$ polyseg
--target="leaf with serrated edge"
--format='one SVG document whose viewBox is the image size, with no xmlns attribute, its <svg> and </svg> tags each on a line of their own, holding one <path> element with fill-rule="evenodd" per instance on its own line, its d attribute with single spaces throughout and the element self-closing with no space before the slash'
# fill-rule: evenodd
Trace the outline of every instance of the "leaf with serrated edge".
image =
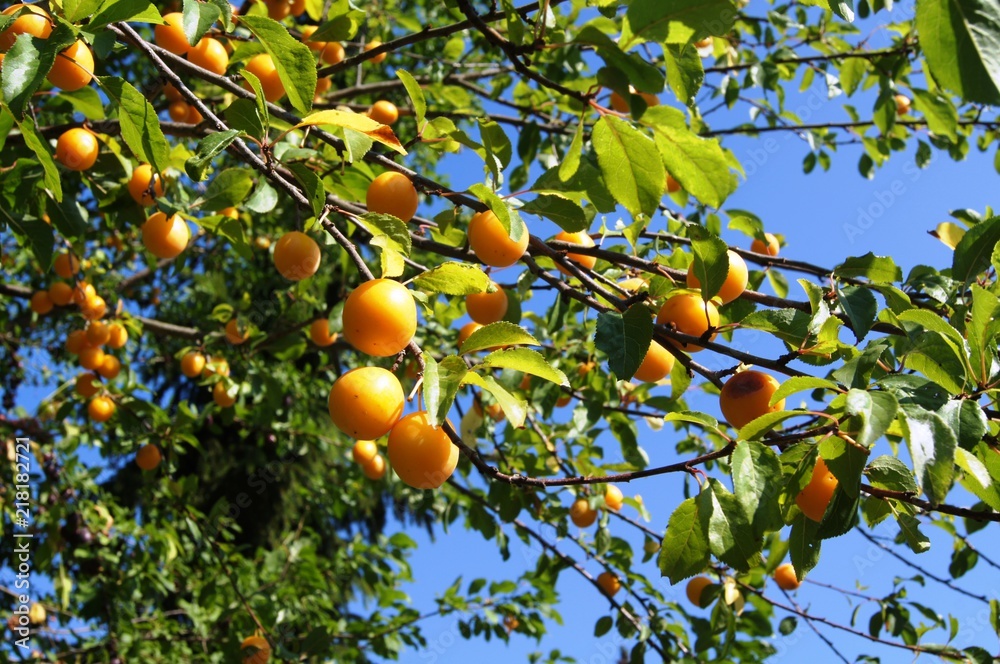
<svg viewBox="0 0 1000 664">
<path fill-rule="evenodd" d="M 420 274 L 413 280 L 414 286 L 425 291 L 450 295 L 467 295 L 487 292 L 491 282 L 489 276 L 480 268 L 476 265 L 456 262 L 446 262 L 438 266 Z"/>
<path fill-rule="evenodd" d="M 694 575 L 705 569 L 710 561 L 708 542 L 699 517 L 697 504 L 695 498 L 689 498 L 680 503 L 669 519 L 666 533 L 662 542 L 657 562 L 662 575 L 667 576 L 672 584 Z"/>
<path fill-rule="evenodd" d="M 482 366 L 488 368 L 497 368 L 514 370 L 533 375 L 560 385 L 568 386 L 569 382 L 565 374 L 561 371 L 552 367 L 544 357 L 535 350 L 524 348 L 514 348 L 495 351 L 486 356 L 483 360 Z"/>
<path fill-rule="evenodd" d="M 516 398 L 495 380 L 492 376 L 479 374 L 469 371 L 464 378 L 464 384 L 470 384 L 475 385 L 490 393 L 497 401 L 511 425 L 515 428 L 523 427 L 527 412 L 527 403 L 523 400 Z"/>
<path fill-rule="evenodd" d="M 469 336 L 461 346 L 461 355 L 485 349 L 494 349 L 501 346 L 516 345 L 540 345 L 537 339 L 520 326 L 504 321 L 500 321 L 479 328 Z"/>
<path fill-rule="evenodd" d="M 424 351 L 425 368 L 423 374 L 423 392 L 424 402 L 431 426 L 438 426 L 445 421 L 465 377 L 468 372 L 468 367 L 462 359 L 456 356 L 449 356 L 442 359 L 440 363 L 435 361 L 431 355 Z"/>
</svg>

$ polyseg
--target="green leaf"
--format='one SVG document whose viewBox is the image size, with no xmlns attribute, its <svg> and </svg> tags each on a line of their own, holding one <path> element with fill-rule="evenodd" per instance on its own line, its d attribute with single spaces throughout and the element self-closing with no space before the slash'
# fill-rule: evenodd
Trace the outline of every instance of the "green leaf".
<svg viewBox="0 0 1000 664">
<path fill-rule="evenodd" d="M 382 277 L 387 278 L 402 275 L 405 265 L 403 258 L 409 255 L 412 248 L 412 241 L 406 224 L 397 218 L 391 215 L 376 213 L 366 213 L 354 219 L 355 223 L 369 232 L 372 236 L 371 245 L 381 250 L 381 261 Z"/>
<path fill-rule="evenodd" d="M 800 513 L 796 517 L 791 526 L 789 537 L 789 549 L 790 559 L 796 573 L 797 578 L 801 581 L 809 571 L 818 564 L 820 555 L 821 541 L 818 536 L 819 524 Z"/>
<path fill-rule="evenodd" d="M 731 493 L 716 479 L 711 478 L 696 498 L 699 518 L 703 530 L 707 531 L 709 550 L 721 561 L 740 571 L 747 571 L 758 562 L 763 542 L 761 538 L 755 536 L 745 512 L 736 497 Z"/>
<path fill-rule="evenodd" d="M 28 245 L 42 269 L 47 272 L 52 262 L 54 242 L 53 228 L 40 219 L 7 216 L 7 221 L 22 245 Z"/>
<path fill-rule="evenodd" d="M 271 187 L 265 179 L 259 180 L 255 189 L 251 195 L 244 201 L 243 206 L 246 210 L 260 214 L 266 214 L 275 208 L 278 199 L 276 190 Z"/>
<path fill-rule="evenodd" d="M 359 9 L 349 0 L 334 0 L 327 13 L 327 21 L 319 26 L 312 38 L 317 41 L 345 41 L 353 39 L 357 33 L 358 29 L 365 19 L 365 12 Z"/>
<path fill-rule="evenodd" d="M 967 376 L 967 368 L 958 348 L 942 333 L 935 331 L 929 331 L 920 334 L 913 340 L 911 350 L 906 356 L 906 366 L 919 372 L 953 394 L 961 394 L 965 388 Z"/>
<path fill-rule="evenodd" d="M 455 262 L 446 262 L 419 275 L 412 281 L 417 288 L 425 291 L 453 295 L 466 295 L 487 292 L 491 283 L 489 276 L 477 265 Z"/>
<path fill-rule="evenodd" d="M 587 229 L 590 225 L 590 220 L 582 207 L 570 199 L 554 194 L 542 194 L 522 206 L 519 211 L 523 213 L 532 214 L 543 217 L 552 221 L 566 231 L 575 232 Z"/>
<path fill-rule="evenodd" d="M 997 46 L 996 34 L 1000 19 L 1000 6 L 993 2 L 982 2 L 978 0 L 940 0 L 936 2 L 918 2 L 916 9 L 916 26 L 931 75 L 938 84 L 952 91 L 967 101 L 996 105 L 1000 104 L 1000 50 Z"/>
<path fill-rule="evenodd" d="M 700 233 L 701 237 L 697 237 L 691 241 L 694 259 L 689 267 L 699 281 L 702 299 L 707 302 L 717 295 L 727 279 L 730 267 L 727 244 L 718 237 L 707 233 Z"/>
<path fill-rule="evenodd" d="M 261 83 L 258 77 L 245 69 L 241 69 L 239 73 L 250 86 L 255 95 L 253 102 L 255 103 L 258 117 L 263 127 L 262 136 L 266 136 L 269 130 L 270 118 L 265 94 Z"/>
<path fill-rule="evenodd" d="M 738 435 L 741 441 L 753 440 L 761 437 L 770 431 L 776 426 L 783 421 L 794 417 L 803 415 L 803 411 L 779 411 L 765 414 L 753 420 L 741 428 Z"/>
<path fill-rule="evenodd" d="M 927 122 L 929 130 L 934 134 L 947 137 L 952 141 L 956 141 L 957 135 L 958 113 L 951 101 L 942 95 L 933 93 L 920 89 L 913 89 L 914 98 L 913 107 L 922 114 Z"/>
<path fill-rule="evenodd" d="M 642 214 L 650 217 L 655 213 L 664 190 L 665 172 L 654 142 L 628 122 L 612 116 L 602 116 L 594 126 L 591 138 L 601 172 L 616 200 L 634 216 Z"/>
<path fill-rule="evenodd" d="M 952 278 L 960 282 L 966 282 L 974 281 L 975 277 L 989 268 L 993 251 L 1000 239 L 1000 217 L 995 216 L 984 220 L 976 224 L 966 232 L 954 250 L 952 268 Z"/>
<path fill-rule="evenodd" d="M 102 89 L 117 106 L 122 138 L 139 161 L 151 164 L 155 173 L 163 173 L 169 165 L 170 157 L 170 147 L 161 129 L 156 110 L 136 88 L 120 77 L 100 77 Z M 204 138 L 202 144 L 216 136 L 225 135 L 228 131 Z"/>
<path fill-rule="evenodd" d="M 894 456 L 884 455 L 876 458 L 868 465 L 864 472 L 872 486 L 879 488 L 907 493 L 917 493 L 919 489 L 913 477 L 913 473 L 904 463 Z"/>
<path fill-rule="evenodd" d="M 857 57 L 844 60 L 839 70 L 839 79 L 841 88 L 849 98 L 855 92 L 863 79 L 870 69 L 871 65 L 866 58 Z"/>
<path fill-rule="evenodd" d="M 210 183 L 200 206 L 205 211 L 217 211 L 230 207 L 236 207 L 246 199 L 253 187 L 253 178 L 254 172 L 245 168 L 230 168 L 220 172 Z"/>
<path fill-rule="evenodd" d="M 993 359 L 993 335 L 989 330 L 1000 317 L 1000 298 L 977 284 L 972 284 L 972 294 L 971 320 L 966 323 L 966 334 L 968 339 L 970 367 L 978 385 L 983 386 L 989 381 Z"/>
<path fill-rule="evenodd" d="M 221 13 L 218 7 L 213 4 L 196 0 L 184 0 L 182 14 L 182 24 L 186 39 L 191 46 L 196 45 L 200 40 L 211 28 L 213 24 L 221 18 Z"/>
<path fill-rule="evenodd" d="M 760 539 L 767 532 L 781 529 L 783 523 L 778 498 L 781 492 L 782 469 L 777 454 L 769 448 L 757 442 L 744 441 L 739 443 L 732 455 L 731 466 L 735 495 L 753 529 L 754 535 Z"/>
<path fill-rule="evenodd" d="M 672 422 L 676 421 L 696 424 L 708 429 L 718 430 L 719 424 L 715 418 L 703 413 L 692 411 L 679 411 L 665 414 L 663 418 L 664 422 Z"/>
<path fill-rule="evenodd" d="M 755 311 L 744 318 L 740 323 L 741 327 L 769 332 L 775 336 L 793 346 L 798 347 L 809 335 L 808 328 L 810 321 L 809 315 L 797 309 L 765 309 Z"/>
<path fill-rule="evenodd" d="M 502 346 L 517 345 L 540 345 L 537 339 L 520 326 L 504 321 L 500 321 L 482 327 L 473 332 L 465 341 L 460 348 L 462 355 L 484 349 L 495 349 Z"/>
<path fill-rule="evenodd" d="M 87 17 L 95 15 L 105 0 L 63 0 L 63 6 L 67 20 L 71 22 L 76 23 Z"/>
<path fill-rule="evenodd" d="M 36 156 L 43 169 L 45 186 L 50 190 L 56 201 L 61 202 L 63 198 L 60 175 L 54 159 L 49 150 L 49 146 L 38 132 L 32 115 L 21 121 L 15 120 L 27 146 Z"/>
<path fill-rule="evenodd" d="M 680 183 L 684 189 L 700 202 L 719 209 L 735 188 L 735 181 L 730 172 L 730 163 L 717 140 L 700 137 L 685 125 L 683 115 L 677 110 L 663 105 L 648 109 L 642 118 L 642 124 L 648 124 L 653 129 L 655 142 L 666 171 Z M 660 196 L 663 192 L 665 179 L 660 185 Z"/>
<path fill-rule="evenodd" d="M 96 34 L 98 30 L 111 23 L 128 21 L 139 22 L 159 22 L 161 13 L 147 0 L 114 0 L 102 3 L 100 11 L 93 16 L 87 26 L 87 30 Z"/>
<path fill-rule="evenodd" d="M 510 140 L 500 125 L 496 122 L 479 119 L 478 123 L 483 146 L 486 154 L 487 163 L 491 168 L 491 172 L 495 168 L 502 170 L 509 164 L 513 154 L 513 148 Z M 499 181 L 499 173 L 494 173 L 495 181 Z"/>
<path fill-rule="evenodd" d="M 595 637 L 601 637 L 608 633 L 613 626 L 613 621 L 610 616 L 603 616 L 595 623 L 594 634 Z"/>
<path fill-rule="evenodd" d="M 896 519 L 900 529 L 900 534 L 904 540 L 914 553 L 923 553 L 930 549 L 930 541 L 920 529 L 920 522 L 916 517 L 904 512 L 896 512 Z"/>
<path fill-rule="evenodd" d="M 465 377 L 468 372 L 468 368 L 464 360 L 454 355 L 446 357 L 439 363 L 428 353 L 424 351 L 423 356 L 425 364 L 423 376 L 423 394 L 424 402 L 429 421 L 432 426 L 439 426 L 445 421 Z"/>
<path fill-rule="evenodd" d="M 405 70 L 401 69 L 397 69 L 395 73 L 402 83 L 408 94 L 412 104 L 418 128 L 424 124 L 427 106 L 427 103 L 422 89 L 413 76 Z"/>
<path fill-rule="evenodd" d="M 704 80 L 704 71 L 701 59 L 696 50 L 692 48 L 686 48 L 672 44 L 668 44 L 663 48 L 664 61 L 667 73 L 667 81 L 677 100 L 688 107 L 693 104 Z"/>
<path fill-rule="evenodd" d="M 56 230 L 66 238 L 80 238 L 90 229 L 87 222 L 83 215 L 82 207 L 76 199 L 65 199 L 61 201 L 55 201 L 46 207 Z"/>
<path fill-rule="evenodd" d="M 508 369 L 530 374 L 563 386 L 568 386 L 569 382 L 565 374 L 551 365 L 541 354 L 534 350 L 525 348 L 514 348 L 494 351 L 484 358 L 481 367 L 486 368 L 493 368 Z"/>
<path fill-rule="evenodd" d="M 845 409 L 848 414 L 860 417 L 862 424 L 862 428 L 856 435 L 856 441 L 861 447 L 870 448 L 887 432 L 896 417 L 899 406 L 897 399 L 889 392 L 875 391 L 869 392 L 857 389 L 853 389 L 848 392 L 845 404 Z"/>
<path fill-rule="evenodd" d="M 895 124 L 897 112 L 893 92 L 887 85 L 881 87 L 880 91 L 877 97 L 873 111 L 873 122 L 883 136 L 887 136 Z"/>
<path fill-rule="evenodd" d="M 565 182 L 569 180 L 578 172 L 581 161 L 584 127 L 584 123 L 582 120 L 578 123 L 574 134 L 573 139 L 560 164 L 557 171 L 559 180 Z"/>
<path fill-rule="evenodd" d="M 971 452 L 959 447 L 956 451 L 956 463 L 963 472 L 960 478 L 960 484 L 996 512 L 1000 512 L 1000 491 L 983 462 Z M 987 454 L 993 454 L 992 450 Z"/>
<path fill-rule="evenodd" d="M 913 406 L 904 405 L 901 410 L 904 436 L 907 442 L 916 475 L 924 493 L 932 504 L 943 503 L 953 481 L 955 471 L 954 460 L 957 441 L 954 434 L 945 421 L 936 413 Z"/>
<path fill-rule="evenodd" d="M 633 0 L 628 7 L 623 24 L 620 42 L 624 50 L 646 41 L 684 45 L 709 35 L 722 36 L 732 29 L 738 11 L 732 0 L 674 0 L 667 2 L 663 0 Z"/>
<path fill-rule="evenodd" d="M 645 61 L 642 57 L 635 53 L 626 53 L 608 36 L 592 24 L 588 24 L 583 27 L 574 39 L 574 43 L 591 45 L 608 66 L 624 74 L 637 91 L 655 94 L 661 93 L 664 86 L 664 76 L 659 69 Z"/>
<path fill-rule="evenodd" d="M 241 132 L 232 129 L 211 134 L 200 140 L 195 155 L 189 158 L 185 163 L 185 171 L 192 180 L 199 181 L 206 179 L 206 173 L 215 157 L 220 153 L 238 137 Z"/>
<path fill-rule="evenodd" d="M 874 296 L 867 287 L 847 286 L 842 287 L 838 284 L 836 288 L 839 303 L 851 324 L 851 328 L 858 342 L 862 341 L 869 331 L 874 323 L 878 309 L 878 304 Z"/>
<path fill-rule="evenodd" d="M 675 584 L 704 570 L 710 562 L 710 554 L 707 537 L 698 512 L 698 503 L 695 498 L 688 498 L 680 503 L 671 516 L 662 542 L 657 561 L 661 574 L 669 578 L 671 584 Z"/>
<path fill-rule="evenodd" d="M 894 262 L 891 257 L 876 256 L 870 252 L 862 256 L 849 258 L 835 268 L 835 276 L 846 278 L 854 278 L 865 277 L 874 282 L 883 283 L 899 282 L 902 278 L 901 270 Z"/>
<path fill-rule="evenodd" d="M 792 394 L 807 390 L 820 389 L 839 390 L 838 386 L 835 382 L 821 378 L 809 376 L 793 376 L 783 381 L 772 396 L 770 402 L 770 406 Z"/>
<path fill-rule="evenodd" d="M 988 430 L 988 419 L 979 404 L 972 400 L 966 399 L 950 400 L 941 408 L 937 412 L 955 435 L 959 448 L 966 450 L 972 450 L 981 442 Z"/>
<path fill-rule="evenodd" d="M 601 312 L 597 318 L 595 344 L 597 348 L 608 355 L 609 367 L 619 380 L 630 380 L 641 365 L 650 347 L 653 335 L 653 322 L 651 313 L 641 302 L 633 305 L 622 314 L 615 312 Z"/>
<path fill-rule="evenodd" d="M 464 383 L 475 385 L 490 393 L 497 401 L 511 425 L 515 428 L 523 427 L 527 412 L 527 402 L 513 396 L 490 375 L 481 375 L 469 370 L 464 379 Z"/>
<path fill-rule="evenodd" d="M 229 217 L 210 217 L 199 220 L 202 226 L 229 241 L 234 250 L 242 257 L 247 260 L 253 260 L 253 253 L 251 249 L 243 227 L 240 221 Z"/>
<path fill-rule="evenodd" d="M 265 50 L 272 58 L 290 103 L 300 114 L 307 114 L 311 108 L 317 82 L 316 65 L 313 53 L 305 44 L 291 37 L 287 30 L 277 22 L 262 16 L 247 15 L 240 17 L 240 23 L 259 39 Z"/>
<path fill-rule="evenodd" d="M 237 98 L 223 111 L 223 117 L 230 128 L 242 131 L 248 135 L 260 140 L 265 136 L 265 129 L 255 100 Z"/>
<path fill-rule="evenodd" d="M 517 242 L 523 234 L 528 232 L 526 226 L 518 213 L 510 208 L 505 201 L 498 196 L 493 190 L 481 183 L 476 183 L 469 187 L 469 191 L 481 201 L 487 205 L 497 218 L 503 228 L 509 233 L 509 237 Z"/>
<path fill-rule="evenodd" d="M 55 58 L 53 50 L 45 47 L 44 40 L 35 39 L 26 34 L 19 35 L 3 60 L 2 93 L 3 101 L 16 118 L 23 118 L 30 105 L 33 96 L 43 82 Z"/>
<path fill-rule="evenodd" d="M 326 202 L 326 192 L 322 181 L 319 175 L 304 163 L 300 162 L 287 163 L 287 167 L 301 186 L 303 191 L 310 203 L 312 211 L 314 216 L 319 217 L 322 215 Z"/>
</svg>

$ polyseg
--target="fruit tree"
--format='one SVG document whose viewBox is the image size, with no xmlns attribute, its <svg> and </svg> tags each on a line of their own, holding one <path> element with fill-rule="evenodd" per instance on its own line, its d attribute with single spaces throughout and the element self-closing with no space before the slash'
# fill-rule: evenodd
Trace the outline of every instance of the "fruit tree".
<svg viewBox="0 0 1000 664">
<path fill-rule="evenodd" d="M 845 229 L 852 250 L 832 256 L 822 214 L 903 163 L 911 179 L 957 167 L 976 183 L 1000 136 L 1000 4 L 995 0 L 808 0 L 784 3 L 761 0 L 294 0 L 54 0 L 7 6 L 0 15 L 0 378 L 6 536 L 0 542 L 0 595 L 10 631 L 0 651 L 12 661 L 91 662 L 378 661 L 441 657 L 432 622 L 446 618 L 479 651 L 504 642 L 531 661 L 592 661 L 582 642 L 617 661 L 770 661 L 802 639 L 829 661 L 902 661 L 925 655 L 975 663 L 996 661 L 1000 606 L 994 591 L 1000 498 L 1000 217 L 951 198 L 967 193 L 926 176 L 921 213 L 899 219 L 897 179 Z M 868 249 L 877 218 L 909 249 L 941 260 Z M 561 623 L 586 605 L 596 613 L 566 641 Z M 781 207 L 802 187 L 815 197 L 808 215 Z M 21 541 L 30 541 L 31 591 L 20 585 Z M 433 554 L 438 573 L 414 586 L 416 562 Z M 800 173 L 767 179 L 791 155 Z M 473 540 L 496 560 L 463 553 Z"/>
</svg>

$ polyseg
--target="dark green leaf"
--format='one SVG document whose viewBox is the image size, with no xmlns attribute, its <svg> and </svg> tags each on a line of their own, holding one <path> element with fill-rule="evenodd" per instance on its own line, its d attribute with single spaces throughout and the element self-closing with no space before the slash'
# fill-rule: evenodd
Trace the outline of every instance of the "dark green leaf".
<svg viewBox="0 0 1000 664">
<path fill-rule="evenodd" d="M 904 436 L 907 442 L 916 475 L 924 493 L 932 504 L 942 503 L 951 487 L 955 471 L 954 460 L 957 443 L 955 435 L 944 420 L 936 413 L 913 406 L 902 406 Z"/>
<path fill-rule="evenodd" d="M 595 344 L 597 348 L 608 355 L 609 368 L 621 380 L 630 380 L 641 364 L 650 346 L 653 334 L 653 323 L 651 313 L 643 304 L 639 303 L 632 306 L 622 314 L 615 312 L 603 312 L 598 315 L 595 338 Z"/>
<path fill-rule="evenodd" d="M 989 268 L 991 257 L 995 247 L 1000 240 L 1000 217 L 991 217 L 976 224 L 965 233 L 954 250 L 952 268 L 952 277 L 961 282 L 973 281 L 976 276 Z"/>
<path fill-rule="evenodd" d="M 668 577 L 671 583 L 675 584 L 683 579 L 694 575 L 705 569 L 711 560 L 707 536 L 698 512 L 698 503 L 695 498 L 689 498 L 680 503 L 669 519 L 666 533 L 659 552 L 658 565 L 662 575 Z"/>
<path fill-rule="evenodd" d="M 446 357 L 438 364 L 429 353 L 423 353 L 425 364 L 423 376 L 423 394 L 425 406 L 431 426 L 439 426 L 444 422 L 452 406 L 468 370 L 466 363 L 460 358 L 454 355 Z"/>
<path fill-rule="evenodd" d="M 231 129 L 226 131 L 211 134 L 202 139 L 199 143 L 195 155 L 189 158 L 185 164 L 185 170 L 189 177 L 196 181 L 204 180 L 214 158 L 233 142 L 241 132 Z"/>
<path fill-rule="evenodd" d="M 291 37 L 287 30 L 280 24 L 266 17 L 249 15 L 240 17 L 240 23 L 259 39 L 267 53 L 271 55 L 290 103 L 299 113 L 306 114 L 311 108 L 316 88 L 317 79 L 315 57 L 310 49 L 303 43 Z"/>
<path fill-rule="evenodd" d="M 641 214 L 652 216 L 657 208 L 664 190 L 665 172 L 655 144 L 649 137 L 624 120 L 610 116 L 604 116 L 595 124 L 592 134 L 592 141 L 601 171 L 615 199 L 635 217 Z"/>
<path fill-rule="evenodd" d="M 137 89 L 120 77 L 100 77 L 101 86 L 111 100 L 117 104 L 120 128 L 122 137 L 135 156 L 142 162 L 152 164 L 154 172 L 161 173 L 169 166 L 170 148 L 164 135 L 155 109 Z M 212 141 L 213 137 L 224 136 L 230 132 L 223 132 L 205 138 L 199 146 L 199 156 L 201 152 L 201 146 Z M 204 178 L 191 176 L 197 180 Z"/>
<path fill-rule="evenodd" d="M 697 497 L 698 514 L 703 530 L 707 531 L 710 552 L 723 562 L 740 571 L 746 571 L 759 561 L 763 540 L 756 536 L 748 519 L 736 497 L 714 478 L 710 478 Z"/>
<path fill-rule="evenodd" d="M 916 8 L 916 27 L 931 74 L 938 83 L 968 101 L 996 105 L 1000 104 L 1000 55 L 995 38 L 996 30 L 1000 22 L 1000 4 L 975 0 L 941 0 L 936 2 L 918 2 Z"/>
</svg>

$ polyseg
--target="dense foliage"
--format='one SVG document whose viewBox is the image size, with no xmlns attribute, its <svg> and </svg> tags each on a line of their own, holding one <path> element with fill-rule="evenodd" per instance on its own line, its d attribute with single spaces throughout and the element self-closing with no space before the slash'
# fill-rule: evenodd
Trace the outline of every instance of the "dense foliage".
<svg viewBox="0 0 1000 664">
<path fill-rule="evenodd" d="M 559 577 L 582 574 L 610 606 L 593 633 L 619 632 L 631 661 L 765 661 L 777 653 L 772 637 L 809 626 L 861 635 L 885 661 L 932 652 L 954 661 L 990 662 L 991 637 L 958 635 L 958 621 L 919 603 L 920 581 L 903 581 L 846 625 L 824 620 L 822 605 L 803 609 L 788 595 L 820 561 L 824 540 L 895 521 L 897 556 L 918 561 L 933 522 L 955 539 L 949 579 L 985 563 L 967 538 L 1000 520 L 998 440 L 1000 218 L 964 209 L 934 232 L 955 251 L 952 265 L 901 271 L 891 257 L 868 253 L 817 266 L 790 258 L 755 212 L 726 207 L 727 198 L 768 158 L 774 134 L 800 136 L 806 174 L 848 158 L 869 179 L 891 158 L 915 160 L 914 169 L 993 148 L 1000 91 L 1000 7 L 993 1 L 929 0 L 894 8 L 891 0 L 735 4 L 733 0 L 372 1 L 260 0 L 233 8 L 225 1 L 53 0 L 0 15 L 0 176 L 2 432 L 11 469 L 0 481 L 14 532 L 32 532 L 32 574 L 53 584 L 31 616 L 18 624 L 19 591 L 6 587 L 2 602 L 44 662 L 364 661 L 369 657 L 409 660 L 425 646 L 424 613 L 457 614 L 463 638 L 544 637 L 560 610 Z M 405 593 L 414 543 L 407 529 L 465 528 L 495 543 L 505 557 L 516 537 L 536 556 L 521 578 L 487 578 L 441 586 L 437 607 L 414 607 Z M 668 523 L 619 490 L 627 481 L 677 496 Z M 674 462 L 656 466 L 642 445 L 651 428 Z M 741 162 L 726 141 L 756 136 L 760 146 Z M 3 538 L 0 553 L 16 571 L 19 539 Z M 952 630 L 949 646 L 925 642 L 929 628 Z M 892 36 L 889 46 L 870 48 L 871 25 Z M 24 491 L 30 494 L 31 523 L 15 522 Z M 1000 605 L 977 594 L 996 632 Z M 18 463 L 30 465 L 29 489 L 17 488 Z M 0 651 L 21 660 L 28 652 L 8 642 Z M 639 532 L 646 546 L 634 549 L 625 532 Z M 719 402 L 725 422 L 701 411 Z"/>
</svg>

